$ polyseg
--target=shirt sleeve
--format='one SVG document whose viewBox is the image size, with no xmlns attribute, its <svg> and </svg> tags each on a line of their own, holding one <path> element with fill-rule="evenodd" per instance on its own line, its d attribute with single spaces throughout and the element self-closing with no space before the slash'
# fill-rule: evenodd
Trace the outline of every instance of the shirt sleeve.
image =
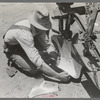
<svg viewBox="0 0 100 100">
<path fill-rule="evenodd" d="M 22 29 L 21 31 L 20 29 L 16 31 L 17 32 L 13 34 L 13 35 L 19 43 L 25 52 L 26 54 L 33 64 L 34 64 L 38 67 L 40 67 L 43 62 L 44 62 L 41 57 L 37 49 L 35 48 L 34 43 L 34 39 L 31 32 L 27 31 Z"/>
</svg>

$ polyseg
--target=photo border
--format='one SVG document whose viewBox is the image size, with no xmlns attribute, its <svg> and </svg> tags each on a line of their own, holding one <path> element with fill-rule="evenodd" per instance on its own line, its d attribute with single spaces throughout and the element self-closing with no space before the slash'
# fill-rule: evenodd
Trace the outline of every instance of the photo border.
<svg viewBox="0 0 100 100">
<path fill-rule="evenodd" d="M 0 0 L 0 2 L 100 2 L 100 0 Z"/>
<path fill-rule="evenodd" d="M 25 2 L 23 3 L 28 2 L 66 2 L 64 1 L 69 2 L 100 2 L 100 0 L 0 0 L 0 4 L 2 2 L 6 3 L 7 1 L 7 3 L 10 2 Z M 6 100 L 4 99 L 10 100 L 14 99 L 12 100 L 19 100 L 17 99 L 22 100 L 30 100 L 28 99 L 33 100 L 45 100 L 43 99 L 48 100 L 52 99 L 57 100 L 70 100 L 68 99 L 73 100 L 89 100 L 87 99 L 92 100 L 100 100 L 100 98 L 30 98 L 32 99 L 28 98 L 0 98 L 0 100 L 4 100 L 2 99 Z"/>
</svg>

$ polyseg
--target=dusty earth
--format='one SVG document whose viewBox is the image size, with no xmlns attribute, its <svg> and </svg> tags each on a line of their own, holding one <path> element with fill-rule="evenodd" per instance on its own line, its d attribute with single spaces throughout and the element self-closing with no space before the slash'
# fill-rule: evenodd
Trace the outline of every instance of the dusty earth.
<svg viewBox="0 0 100 100">
<path fill-rule="evenodd" d="M 31 91 L 32 87 L 36 86 L 36 85 L 41 83 L 43 79 L 39 78 L 40 79 L 34 79 L 36 78 L 29 77 L 20 72 L 19 72 L 12 78 L 9 77 L 6 72 L 7 62 L 7 60 L 4 54 L 3 53 L 3 41 L 2 37 L 9 27 L 14 23 L 20 20 L 27 18 L 28 15 L 30 15 L 34 8 L 34 5 L 38 5 L 39 3 L 4 3 L 0 3 L 0 37 L 0 98 L 27 98 L 30 91 Z M 95 98 L 100 97 L 100 93 L 95 87 L 89 80 L 85 79 L 84 81 L 80 82 L 72 82 L 68 84 L 59 84 L 61 91 L 59 91 L 53 94 L 50 94 L 38 96 L 38 98 Z M 48 4 L 44 4 L 45 5 L 50 9 L 51 9 L 55 8 L 55 4 L 51 3 L 46 3 Z M 41 4 L 43 4 L 44 3 L 40 3 Z M 51 96 L 52 95 L 54 96 Z"/>
</svg>

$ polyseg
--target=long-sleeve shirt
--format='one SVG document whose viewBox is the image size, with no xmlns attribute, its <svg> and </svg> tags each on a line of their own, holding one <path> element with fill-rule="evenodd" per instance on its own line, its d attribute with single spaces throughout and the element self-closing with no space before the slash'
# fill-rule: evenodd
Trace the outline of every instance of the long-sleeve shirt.
<svg viewBox="0 0 100 100">
<path fill-rule="evenodd" d="M 26 30 L 22 28 L 21 30 L 20 28 L 12 29 L 12 28 L 8 30 L 5 36 L 5 37 L 4 41 L 11 45 L 13 45 L 20 44 L 23 49 L 24 50 L 26 54 L 32 62 L 33 63 L 38 67 L 41 66 L 42 63 L 44 62 L 39 53 L 34 44 L 35 44 L 34 42 L 34 38 L 37 34 L 38 36 L 38 40 L 40 44 L 40 46 L 41 44 L 44 50 L 45 48 L 48 52 L 55 51 L 53 44 L 49 41 L 47 35 L 46 36 L 46 31 L 42 31 L 36 32 L 35 28 L 33 27 L 32 26 L 32 31 L 30 30 Z M 24 26 L 30 29 L 31 29 L 30 24 L 28 20 L 22 20 L 22 21 L 15 23 L 15 25 Z"/>
</svg>

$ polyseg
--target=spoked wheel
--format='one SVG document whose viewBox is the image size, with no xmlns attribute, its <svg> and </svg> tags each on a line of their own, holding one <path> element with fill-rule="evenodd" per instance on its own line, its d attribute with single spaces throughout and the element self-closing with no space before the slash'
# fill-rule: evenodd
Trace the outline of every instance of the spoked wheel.
<svg viewBox="0 0 100 100">
<path fill-rule="evenodd" d="M 88 69 L 83 71 L 85 72 L 83 72 L 85 76 L 85 81 L 89 80 L 88 81 L 92 84 L 94 84 L 95 87 L 99 90 L 100 90 L 100 69 L 99 71 L 100 67 L 100 64 L 99 59 L 98 61 L 95 53 L 97 52 L 95 50 L 91 50 L 91 48 L 89 51 L 85 51 L 84 48 L 84 46 L 83 46 L 81 41 L 78 41 L 78 44 L 74 45 L 74 46 L 79 54 L 84 64 L 83 69 L 85 68 Z M 84 81 L 83 79 L 82 83 Z M 79 49 L 80 47 L 80 51 Z"/>
</svg>

